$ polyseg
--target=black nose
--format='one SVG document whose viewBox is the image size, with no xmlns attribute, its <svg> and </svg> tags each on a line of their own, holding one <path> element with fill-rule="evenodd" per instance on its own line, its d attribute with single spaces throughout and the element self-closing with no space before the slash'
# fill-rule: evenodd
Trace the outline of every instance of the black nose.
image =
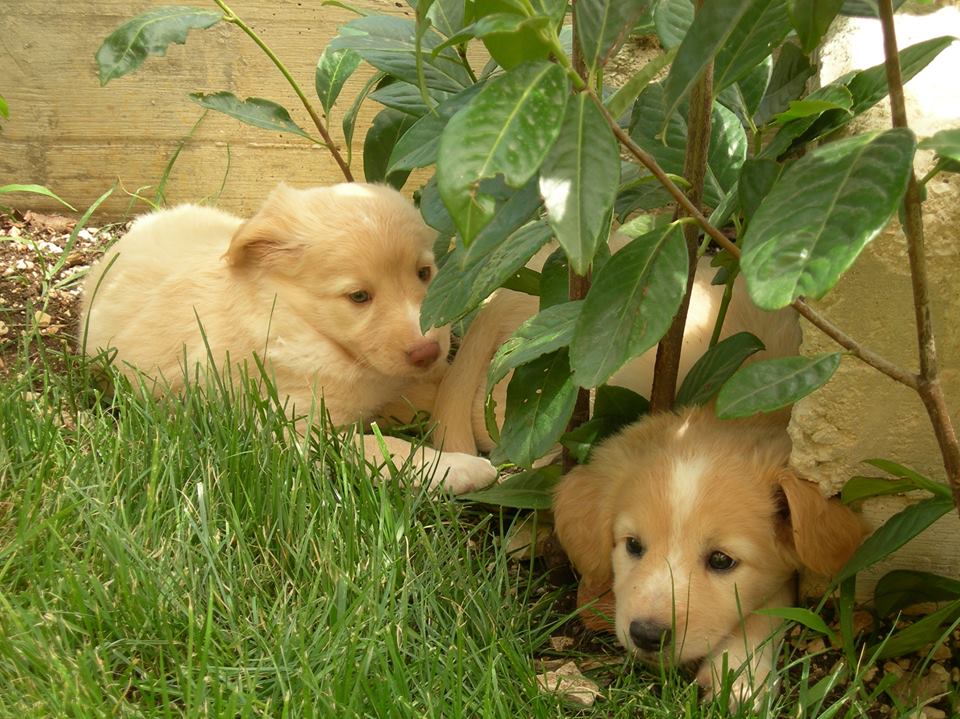
<svg viewBox="0 0 960 719">
<path fill-rule="evenodd" d="M 672 633 L 669 626 L 639 620 L 635 620 L 630 623 L 629 631 L 631 639 L 639 649 L 652 652 L 660 649 L 662 645 L 669 645 Z"/>
</svg>

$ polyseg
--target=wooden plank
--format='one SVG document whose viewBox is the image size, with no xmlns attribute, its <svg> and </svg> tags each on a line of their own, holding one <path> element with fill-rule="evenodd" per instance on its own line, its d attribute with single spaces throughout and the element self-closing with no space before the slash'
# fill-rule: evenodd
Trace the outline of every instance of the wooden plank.
<svg viewBox="0 0 960 719">
<path fill-rule="evenodd" d="M 31 182 L 46 185 L 76 206 L 85 208 L 117 179 L 129 191 L 158 184 L 168 158 L 204 111 L 187 97 L 188 92 L 228 90 L 240 97 L 259 96 L 284 104 L 299 125 L 316 134 L 308 116 L 278 71 L 248 37 L 235 27 L 223 23 L 208 30 L 191 32 L 186 45 L 172 45 L 165 58 L 150 57 L 138 71 L 100 88 L 94 55 L 105 37 L 129 18 L 163 3 L 106 0 L 96 3 L 50 3 L 46 0 L 24 0 L 4 10 L 5 44 L 0 53 L 0 74 L 11 113 L 0 136 L 0 183 Z M 231 153 L 231 167 L 219 205 L 242 213 L 259 204 L 268 186 L 282 179 L 295 184 L 324 184 L 344 179 L 330 156 L 296 135 L 269 133 L 211 111 L 202 122 L 175 166 L 168 186 L 171 201 L 198 200 L 222 184 L 227 145 Z M 312 99 L 317 58 L 341 24 L 357 16 L 346 10 L 287 0 L 268 3 L 237 0 L 230 5 L 270 45 Z M 373 70 L 364 66 L 346 85 L 330 123 L 336 140 L 342 142 L 341 122 L 344 110 Z M 372 0 L 356 0 L 353 5 L 365 11 L 413 16 L 407 4 Z M 361 112 L 354 143 L 360 147 L 370 120 L 381 107 L 370 101 Z M 6 196 L 16 206 L 53 210 L 52 202 L 31 196 Z M 124 213 L 129 201 L 119 195 L 104 205 L 104 216 L 115 218 Z M 353 163 L 354 175 L 362 179 L 362 158 L 358 151 Z"/>
</svg>

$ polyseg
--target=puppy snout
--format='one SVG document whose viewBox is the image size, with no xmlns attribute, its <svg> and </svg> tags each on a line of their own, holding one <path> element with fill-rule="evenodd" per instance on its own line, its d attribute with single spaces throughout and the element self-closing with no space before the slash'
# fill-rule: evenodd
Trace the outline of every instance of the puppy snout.
<svg viewBox="0 0 960 719">
<path fill-rule="evenodd" d="M 440 343 L 435 340 L 425 340 L 412 345 L 407 351 L 407 356 L 409 363 L 416 367 L 425 368 L 433 364 L 439 357 L 441 353 Z"/>
<path fill-rule="evenodd" d="M 632 641 L 640 650 L 651 652 L 658 651 L 662 645 L 669 645 L 672 634 L 671 627 L 651 622 L 633 620 L 629 627 L 629 633 Z"/>
</svg>

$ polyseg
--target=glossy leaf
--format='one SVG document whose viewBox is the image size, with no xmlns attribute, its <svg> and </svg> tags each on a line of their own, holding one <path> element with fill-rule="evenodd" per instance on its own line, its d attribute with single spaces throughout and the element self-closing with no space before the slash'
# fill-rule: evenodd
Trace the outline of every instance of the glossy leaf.
<svg viewBox="0 0 960 719">
<path fill-rule="evenodd" d="M 519 509 L 550 510 L 552 503 L 554 489 L 560 477 L 561 469 L 557 464 L 512 474 L 501 482 L 481 491 L 460 495 L 456 499 Z"/>
<path fill-rule="evenodd" d="M 428 90 L 428 99 L 425 103 L 421 89 L 406 82 L 396 81 L 379 87 L 370 94 L 370 98 L 386 107 L 400 111 L 418 118 L 428 114 L 439 103 L 451 97 L 450 93 L 437 90 Z"/>
<path fill-rule="evenodd" d="M 881 477 L 861 476 L 855 476 L 846 481 L 841 491 L 841 501 L 845 504 L 851 504 L 858 501 L 875 497 L 902 493 L 918 489 L 915 485 L 908 481 Z"/>
<path fill-rule="evenodd" d="M 952 498 L 952 493 L 949 487 L 945 484 L 932 480 L 916 471 L 895 462 L 885 459 L 875 458 L 864 460 L 865 463 L 882 470 L 894 476 L 910 482 L 914 487 L 945 498 Z"/>
<path fill-rule="evenodd" d="M 747 223 L 751 220 L 760 204 L 775 184 L 783 168 L 781 164 L 769 159 L 761 158 L 752 158 L 745 161 L 741 169 L 739 180 L 737 186 L 741 210 Z"/>
<path fill-rule="evenodd" d="M 347 154 L 347 164 L 349 165 L 352 159 L 353 141 L 353 136 L 359 111 L 364 101 L 371 92 L 384 77 L 383 73 L 377 73 L 370 77 L 367 82 L 354 99 L 354 101 L 348 110 L 344 115 L 342 122 L 342 126 Z"/>
<path fill-rule="evenodd" d="M 539 308 L 541 312 L 550 307 L 567 302 L 569 298 L 569 264 L 562 248 L 557 248 L 545 261 L 540 273 L 540 294 Z"/>
<path fill-rule="evenodd" d="M 960 581 L 928 572 L 908 570 L 894 570 L 883 576 L 876 585 L 874 591 L 874 607 L 879 616 L 890 616 L 901 610 L 918 603 L 943 602 L 960 598 Z"/>
<path fill-rule="evenodd" d="M 591 73 L 602 67 L 611 56 L 615 54 L 640 15 L 648 9 L 651 0 L 578 0 L 574 7 L 574 21 L 585 67 Z"/>
<path fill-rule="evenodd" d="M 471 85 L 472 80 L 461 59 L 453 49 L 447 48 L 434 55 L 431 51 L 443 42 L 443 37 L 427 29 L 421 37 L 418 51 L 416 21 L 377 14 L 353 20 L 341 27 L 340 34 L 327 45 L 332 50 L 351 49 L 358 53 L 366 62 L 393 77 L 419 87 L 418 54 L 421 63 L 424 81 L 428 88 L 455 93 Z"/>
<path fill-rule="evenodd" d="M 831 643 L 834 641 L 834 634 L 824 620 L 816 613 L 802 607 L 777 607 L 757 609 L 752 612 L 759 615 L 776 617 L 799 624 L 826 636 Z"/>
<path fill-rule="evenodd" d="M 741 268 L 746 278 L 750 296 L 759 307 L 771 310 L 784 307 L 800 296 L 820 298 L 831 288 L 864 248 L 885 226 L 901 201 L 911 169 L 916 145 L 914 136 L 909 130 L 896 129 L 883 132 L 862 135 L 821 146 L 789 167 L 760 205 L 742 239 Z"/>
<path fill-rule="evenodd" d="M 934 150 L 939 158 L 960 162 L 960 128 L 954 129 L 943 130 L 930 137 L 920 142 L 919 147 L 926 150 Z"/>
<path fill-rule="evenodd" d="M 500 433 L 500 449 L 516 464 L 527 467 L 551 450 L 563 433 L 572 413 L 579 389 L 572 379 L 566 348 L 537 359 L 516 369 L 507 389 L 505 420 Z"/>
<path fill-rule="evenodd" d="M 764 125 L 775 115 L 787 108 L 789 101 L 799 97 L 805 88 L 807 80 L 815 73 L 815 69 L 811 66 L 807 57 L 797 46 L 789 42 L 782 45 L 776 61 L 765 93 L 754 115 L 754 121 L 759 125 Z"/>
<path fill-rule="evenodd" d="M 785 124 L 790 121 L 815 115 L 819 116 L 828 111 L 835 110 L 849 110 L 852 103 L 852 96 L 847 93 L 846 97 L 827 100 L 809 99 L 790 101 L 788 109 L 774 117 L 774 121 L 778 124 Z"/>
<path fill-rule="evenodd" d="M 777 158 L 808 139 L 813 137 L 811 128 L 821 124 L 824 117 L 836 119 L 841 114 L 844 123 L 853 116 L 849 109 L 836 109 L 852 107 L 853 97 L 844 85 L 829 85 L 812 92 L 803 99 L 801 107 L 813 112 L 809 114 L 804 114 L 784 123 L 776 134 L 758 155 L 762 157 Z M 819 112 L 819 107 L 830 108 Z M 823 105 L 819 104 L 823 100 Z"/>
<path fill-rule="evenodd" d="M 203 107 L 221 112 L 245 123 L 267 130 L 293 133 L 312 140 L 308 133 L 294 123 L 287 110 L 274 102 L 261 98 L 248 98 L 242 101 L 229 92 L 223 91 L 212 94 L 192 93 L 189 98 Z"/>
<path fill-rule="evenodd" d="M 688 96 L 690 90 L 700 77 L 706 67 L 727 40 L 754 2 L 762 2 L 766 0 L 711 0 L 701 6 L 681 44 L 668 76 L 664 84 L 664 103 L 667 118 L 676 111 L 682 99 Z"/>
<path fill-rule="evenodd" d="M 552 48 L 551 43 L 543 37 L 543 31 L 553 31 L 559 20 L 557 13 L 560 5 L 554 0 L 539 0 L 528 7 L 513 0 L 475 0 L 474 5 L 477 21 L 470 30 L 478 35 L 493 59 L 504 69 L 510 70 L 526 62 L 547 60 Z M 534 15 L 528 14 L 532 8 Z"/>
<path fill-rule="evenodd" d="M 664 68 L 672 62 L 676 54 L 676 47 L 658 55 L 646 62 L 644 66 L 617 89 L 604 103 L 610 114 L 615 118 L 620 118 L 626 113 L 639 95 L 652 81 L 655 76 Z"/>
<path fill-rule="evenodd" d="M 789 12 L 790 20 L 797 34 L 804 52 L 809 54 L 816 48 L 843 4 L 845 0 L 789 0 Z"/>
<path fill-rule="evenodd" d="M 877 656 L 879 660 L 913 653 L 928 645 L 944 641 L 960 619 L 960 599 L 937 610 L 898 632 L 884 642 Z"/>
<path fill-rule="evenodd" d="M 501 175 L 508 185 L 519 188 L 536 173 L 559 133 L 568 96 L 568 82 L 564 70 L 554 63 L 527 63 L 489 82 L 470 103 L 450 120 L 442 134 L 437 164 L 437 179 L 441 195 L 457 225 L 465 244 L 469 244 L 493 216 L 494 200 L 479 187 L 481 180 Z"/>
<path fill-rule="evenodd" d="M 398 141 L 391 154 L 388 165 L 390 171 L 401 169 L 409 170 L 434 164 L 438 155 L 441 135 L 451 117 L 469 102 L 476 93 L 481 89 L 482 85 L 477 85 L 454 96 L 440 104 L 433 112 L 423 115 Z"/>
<path fill-rule="evenodd" d="M 734 27 L 726 41 L 716 54 L 714 72 L 714 94 L 745 77 L 781 43 L 791 29 L 786 7 L 788 0 L 754 0 Z"/>
<path fill-rule="evenodd" d="M 487 388 L 488 392 L 513 369 L 569 345 L 575 325 L 580 313 L 582 301 L 573 301 L 549 307 L 525 321 L 498 350 L 490 364 L 488 372 Z"/>
<path fill-rule="evenodd" d="M 678 308 L 686 287 L 688 258 L 681 231 L 678 226 L 672 225 L 636 238 L 618 252 L 614 260 L 607 263 L 596 274 L 577 323 L 571 348 L 571 361 L 578 384 L 584 387 L 594 387 L 604 382 L 627 361 L 655 345 L 667 330 Z"/>
<path fill-rule="evenodd" d="M 315 74 L 315 89 L 325 113 L 329 115 L 345 83 L 357 68 L 361 60 L 360 55 L 351 50 L 332 50 L 327 46 L 319 58 Z"/>
<path fill-rule="evenodd" d="M 407 114 L 388 108 L 377 114 L 368 130 L 363 146 L 364 174 L 366 182 L 386 182 L 397 189 L 401 189 L 410 171 L 402 170 L 388 173 L 388 160 L 399 139 L 414 123 L 416 119 Z"/>
<path fill-rule="evenodd" d="M 435 28 L 447 37 L 452 36 L 462 29 L 465 23 L 465 3 L 461 0 L 435 0 L 427 11 L 427 16 Z"/>
<path fill-rule="evenodd" d="M 847 16 L 851 16 L 877 18 L 879 17 L 877 5 L 877 0 L 844 0 L 840 14 Z M 893 0 L 892 5 L 894 10 L 899 9 L 907 0 Z"/>
<path fill-rule="evenodd" d="M 925 530 L 941 517 L 954 509 L 952 499 L 937 497 L 924 500 L 912 505 L 892 516 L 879 528 L 865 540 L 835 580 L 839 582 L 850 577 L 884 559 Z"/>
<path fill-rule="evenodd" d="M 661 0 L 657 3 L 654 13 L 654 27 L 662 45 L 666 49 L 679 48 L 694 18 L 694 9 L 691 0 Z"/>
<path fill-rule="evenodd" d="M 766 56 L 753 69 L 737 81 L 729 85 L 719 93 L 716 100 L 735 113 L 746 131 L 753 132 L 755 128 L 752 117 L 759 106 L 771 76 L 773 62 L 771 56 Z"/>
<path fill-rule="evenodd" d="M 608 240 L 613 208 L 620 180 L 620 160 L 618 143 L 599 110 L 586 93 L 579 93 L 570 100 L 559 136 L 541 166 L 539 184 L 549 222 L 559 243 L 566 253 L 575 272 L 585 275 L 590 267 L 597 248 Z"/>
<path fill-rule="evenodd" d="M 841 352 L 813 357 L 790 357 L 756 362 L 737 371 L 724 385 L 717 398 L 717 416 L 724 419 L 750 416 L 760 412 L 770 412 L 787 406 L 816 390 L 830 379 L 839 365 Z"/>
<path fill-rule="evenodd" d="M 7 184 L 0 187 L 0 194 L 17 193 L 24 193 L 37 194 L 45 196 L 55 200 L 73 211 L 77 210 L 71 205 L 44 186 L 36 184 Z"/>
<path fill-rule="evenodd" d="M 719 342 L 700 357 L 687 374 L 677 392 L 675 403 L 678 406 L 703 405 L 710 401 L 719 391 L 724 382 L 731 377 L 748 357 L 765 348 L 763 343 L 755 336 L 747 332 L 740 332 Z"/>
<path fill-rule="evenodd" d="M 222 20 L 222 12 L 180 6 L 170 6 L 155 9 L 137 16 L 122 25 L 107 37 L 96 54 L 101 87 L 111 80 L 125 75 L 139 68 L 149 55 L 164 56 L 170 43 L 185 44 L 190 29 L 205 29 Z"/>
</svg>

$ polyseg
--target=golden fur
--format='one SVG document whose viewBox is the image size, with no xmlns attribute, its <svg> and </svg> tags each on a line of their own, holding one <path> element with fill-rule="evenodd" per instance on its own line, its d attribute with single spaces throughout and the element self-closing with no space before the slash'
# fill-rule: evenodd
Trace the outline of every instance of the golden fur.
<svg viewBox="0 0 960 719">
<path fill-rule="evenodd" d="M 450 340 L 448 328 L 433 328 L 424 335 L 419 328 L 419 308 L 435 268 L 431 247 L 434 234 L 401 194 L 385 186 L 350 183 L 300 190 L 281 185 L 273 191 L 257 214 L 247 221 L 212 208 L 186 205 L 142 216 L 94 268 L 86 282 L 81 324 L 86 352 L 115 348 L 118 368 L 129 375 L 139 371 L 161 380 L 153 385 L 154 392 L 180 391 L 195 368 L 245 363 L 253 370 L 252 354 L 262 357 L 281 397 L 289 400 L 290 411 L 301 417 L 314 412 L 321 397 L 335 425 L 374 420 L 386 406 L 402 404 L 405 392 L 435 385 L 445 369 Z M 426 449 L 413 460 L 422 465 L 438 464 L 436 479 L 455 492 L 475 490 L 495 479 L 496 471 L 484 458 Z M 405 441 L 386 437 L 389 451 L 405 457 L 413 448 Z M 380 456 L 376 438 L 364 437 L 366 456 Z"/>
<path fill-rule="evenodd" d="M 783 425 L 764 419 L 720 421 L 708 407 L 646 417 L 597 447 L 589 463 L 574 469 L 558 484 L 554 504 L 557 536 L 581 576 L 580 604 L 597 600 L 583 617 L 593 628 L 609 628 L 609 616 L 620 642 L 647 660 L 699 664 L 698 681 L 712 692 L 725 658 L 730 669 L 744 669 L 735 680 L 731 701 L 736 705 L 762 686 L 775 660 L 776 641 L 769 641 L 780 622 L 752 612 L 763 607 L 788 606 L 794 602 L 794 577 L 801 566 L 828 575 L 840 570 L 859 544 L 864 532 L 855 514 L 835 500 L 824 499 L 817 486 L 798 477 L 787 466 L 791 445 Z M 710 567 L 711 557 L 722 565 L 718 552 L 736 562 L 729 570 Z"/>
</svg>

